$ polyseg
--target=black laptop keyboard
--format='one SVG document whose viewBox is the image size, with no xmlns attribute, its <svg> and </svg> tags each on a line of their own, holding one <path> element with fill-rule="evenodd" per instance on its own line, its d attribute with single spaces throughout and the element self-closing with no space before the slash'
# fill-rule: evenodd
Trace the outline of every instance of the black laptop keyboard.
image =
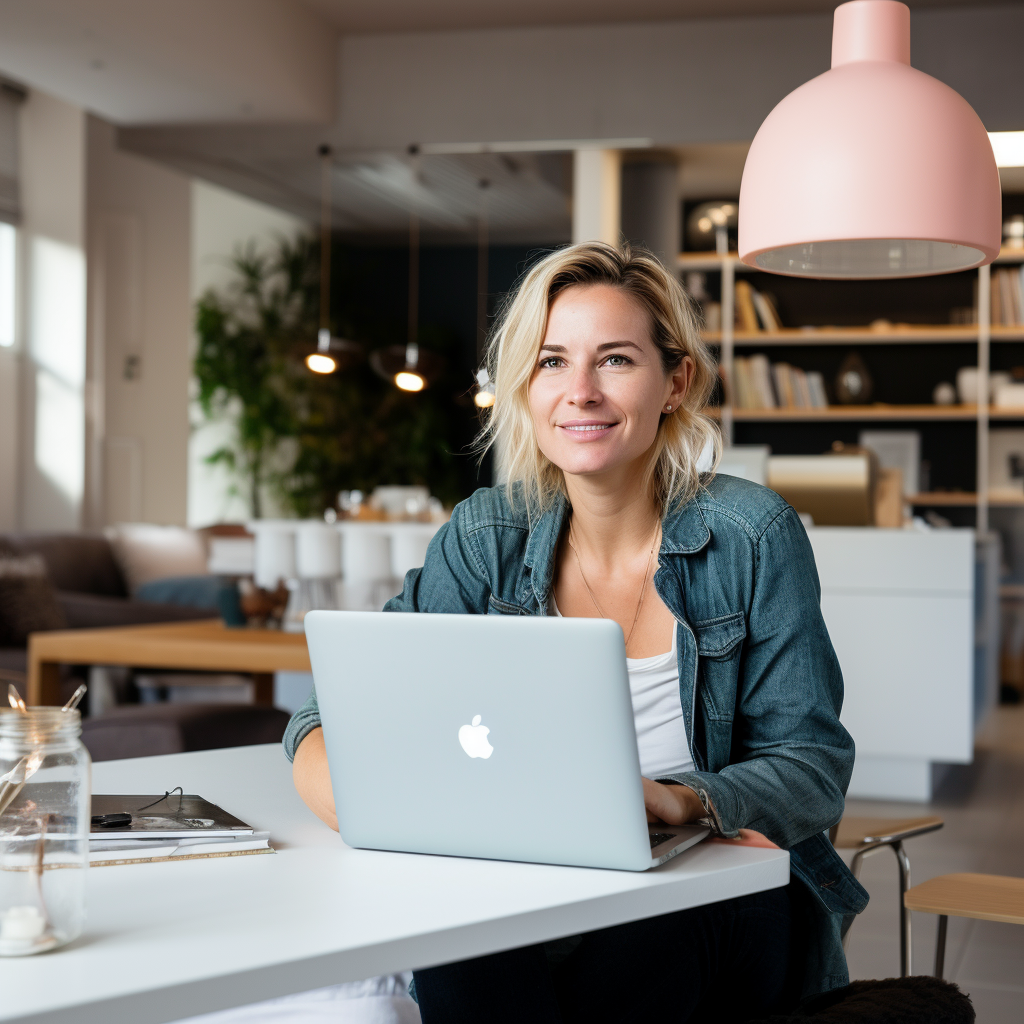
<svg viewBox="0 0 1024 1024">
<path fill-rule="evenodd" d="M 660 844 L 673 839 L 678 838 L 675 834 L 663 833 L 650 833 L 650 839 L 651 849 L 653 849 Z"/>
</svg>

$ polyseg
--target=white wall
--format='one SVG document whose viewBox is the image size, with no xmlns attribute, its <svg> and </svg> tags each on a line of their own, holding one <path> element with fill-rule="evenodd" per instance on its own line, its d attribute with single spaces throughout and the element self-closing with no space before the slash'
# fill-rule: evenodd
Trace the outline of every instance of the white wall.
<svg viewBox="0 0 1024 1024">
<path fill-rule="evenodd" d="M 33 90 L 22 107 L 20 122 L 20 154 L 23 221 L 20 233 L 21 311 L 18 429 L 19 438 L 18 525 L 33 529 L 75 529 L 81 524 L 85 479 L 86 384 L 85 233 L 85 117 L 81 109 Z"/>
<path fill-rule="evenodd" d="M 832 13 L 819 14 L 548 27 L 350 35 L 342 38 L 335 143 L 354 150 L 401 149 L 410 144 L 649 138 L 656 146 L 751 140 L 770 110 L 790 91 L 830 67 Z M 1019 101 L 1024 75 L 1018 52 L 1024 29 L 1024 9 L 1019 5 L 966 5 L 946 10 L 915 9 L 912 15 L 912 58 L 914 66 L 945 81 L 973 105 L 989 130 L 1024 129 L 1024 110 Z"/>
<path fill-rule="evenodd" d="M 92 116 L 88 120 L 88 208 L 90 376 L 94 383 L 96 416 L 90 438 L 88 522 L 94 526 L 128 520 L 184 525 L 186 514 L 188 415 L 191 335 L 190 228 L 190 179 L 149 160 L 117 150 L 113 126 Z"/>
<path fill-rule="evenodd" d="M 191 185 L 191 292 L 193 303 L 208 289 L 219 291 L 229 286 L 234 277 L 229 260 L 239 247 L 253 241 L 259 250 L 265 250 L 280 238 L 291 236 L 308 229 L 306 222 L 263 204 L 218 187 L 196 180 Z M 204 460 L 212 452 L 230 441 L 231 431 L 228 422 L 206 422 L 194 403 L 190 412 L 193 426 L 189 444 L 188 465 L 188 501 L 187 518 L 189 525 L 201 526 L 216 522 L 245 520 L 249 515 L 248 501 L 233 492 L 232 479 L 222 467 L 207 465 Z M 270 496 L 266 495 L 264 507 L 268 516 L 280 515 Z"/>
<path fill-rule="evenodd" d="M 320 122 L 331 116 L 335 72 L 336 30 L 305 5 L 286 0 L 177 0 L 173 3 L 126 3 L 122 0 L 0 0 L 0 68 L 12 78 L 77 103 L 117 123 L 261 120 L 267 122 L 301 121 Z"/>
</svg>

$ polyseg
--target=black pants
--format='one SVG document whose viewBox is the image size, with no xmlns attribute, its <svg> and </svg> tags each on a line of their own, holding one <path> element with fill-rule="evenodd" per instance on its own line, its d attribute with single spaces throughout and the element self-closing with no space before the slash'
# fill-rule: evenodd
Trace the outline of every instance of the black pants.
<svg viewBox="0 0 1024 1024">
<path fill-rule="evenodd" d="M 551 968 L 543 945 L 532 946 L 415 972 L 415 983 L 423 1024 L 592 1024 L 608 1021 L 617 1024 L 681 1024 L 706 1020 L 721 1024 L 766 1016 L 775 1010 L 783 999 L 791 944 L 790 900 L 786 888 L 774 890 L 588 933 L 566 960 Z"/>
</svg>

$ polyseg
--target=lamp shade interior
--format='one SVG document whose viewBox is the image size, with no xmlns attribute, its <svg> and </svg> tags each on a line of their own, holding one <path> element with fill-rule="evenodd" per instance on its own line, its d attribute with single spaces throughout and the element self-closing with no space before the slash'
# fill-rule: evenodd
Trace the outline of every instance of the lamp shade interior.
<svg viewBox="0 0 1024 1024">
<path fill-rule="evenodd" d="M 977 266 L 986 259 L 985 251 L 958 243 L 932 240 L 868 238 L 862 239 L 828 240 L 782 246 L 758 253 L 752 259 L 753 266 L 777 274 L 821 278 L 860 279 L 917 277 L 959 271 Z"/>
</svg>

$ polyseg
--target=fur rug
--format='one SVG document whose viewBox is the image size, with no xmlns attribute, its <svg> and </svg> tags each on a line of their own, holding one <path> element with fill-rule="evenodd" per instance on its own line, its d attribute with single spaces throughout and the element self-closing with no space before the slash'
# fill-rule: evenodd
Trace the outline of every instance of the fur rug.
<svg viewBox="0 0 1024 1024">
<path fill-rule="evenodd" d="M 861 981 L 813 998 L 804 1003 L 791 1015 L 773 1016 L 766 1021 L 749 1024 L 807 1024 L 810 1020 L 818 1024 L 974 1024 L 975 1012 L 969 998 L 954 984 L 928 976 L 912 976 L 907 978 Z"/>
</svg>

